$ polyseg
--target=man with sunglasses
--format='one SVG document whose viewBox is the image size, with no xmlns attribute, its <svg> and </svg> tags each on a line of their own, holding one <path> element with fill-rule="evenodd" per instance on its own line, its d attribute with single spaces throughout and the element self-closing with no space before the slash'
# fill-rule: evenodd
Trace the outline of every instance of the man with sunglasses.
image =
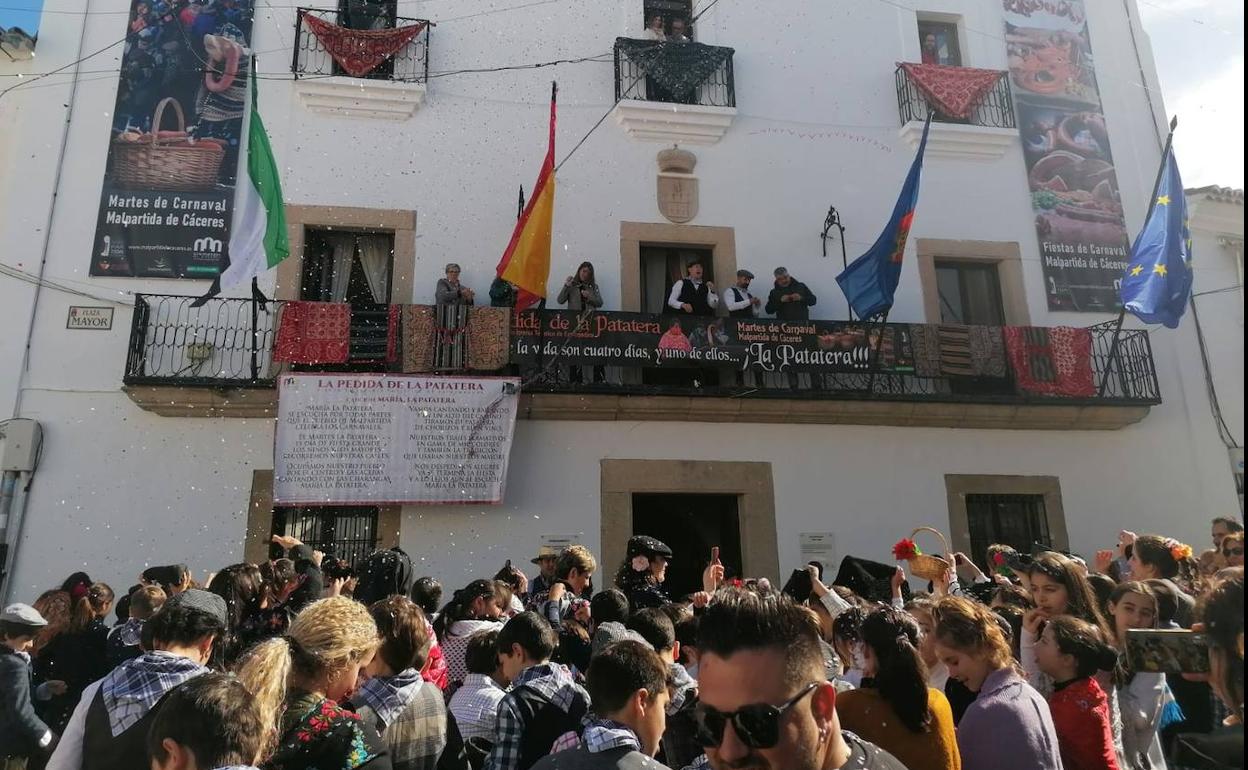
<svg viewBox="0 0 1248 770">
<path fill-rule="evenodd" d="M 699 675 L 698 738 L 714 770 L 831 770 L 841 768 L 876 770 L 907 770 L 889 753 L 841 729 L 835 708 L 836 690 L 827 680 L 816 628 L 807 612 L 784 596 L 765 596 L 739 589 L 721 589 L 700 620 L 698 639 L 700 654 Z"/>
</svg>

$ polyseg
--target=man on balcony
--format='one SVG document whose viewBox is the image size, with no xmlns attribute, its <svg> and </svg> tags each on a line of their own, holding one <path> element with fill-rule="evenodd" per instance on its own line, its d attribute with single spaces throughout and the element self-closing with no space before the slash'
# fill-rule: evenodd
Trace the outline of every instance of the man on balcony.
<svg viewBox="0 0 1248 770">
<path fill-rule="evenodd" d="M 816 297 L 805 284 L 793 278 L 784 267 L 779 267 L 774 270 L 775 284 L 770 293 L 765 310 L 781 320 L 809 320 L 809 307 L 816 305 Z"/>
<path fill-rule="evenodd" d="M 724 296 L 724 301 L 730 317 L 739 318 L 755 318 L 762 300 L 749 293 L 749 286 L 754 277 L 750 271 L 742 269 L 737 271 L 736 285 L 727 289 Z"/>
<path fill-rule="evenodd" d="M 718 303 L 718 297 L 712 282 L 703 280 L 703 266 L 699 261 L 693 260 L 687 264 L 687 276 L 674 284 L 669 293 L 667 304 L 668 311 L 697 316 L 713 316 Z"/>
</svg>

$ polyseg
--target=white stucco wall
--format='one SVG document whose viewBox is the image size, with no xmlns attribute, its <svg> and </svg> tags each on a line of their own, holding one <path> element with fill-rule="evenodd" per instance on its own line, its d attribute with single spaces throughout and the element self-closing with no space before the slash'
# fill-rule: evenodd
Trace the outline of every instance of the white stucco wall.
<svg viewBox="0 0 1248 770">
<path fill-rule="evenodd" d="M 834 529 L 843 552 L 878 552 L 920 522 L 947 526 L 943 473 L 1059 475 L 1073 546 L 1087 551 L 1109 544 L 1119 528 L 1158 529 L 1203 545 L 1209 516 L 1234 510 L 1224 450 L 1213 431 L 1191 324 L 1152 334 L 1164 402 L 1141 424 L 1117 432 L 1032 432 L 815 426 L 520 422 L 506 504 L 497 509 L 427 508 L 404 511 L 403 544 L 447 578 L 531 552 L 542 532 L 584 531 L 591 546 L 598 538 L 598 462 L 602 457 L 764 460 L 774 464 L 781 565 L 797 561 L 797 531 Z M 17 586 L 25 598 L 83 566 L 115 587 L 128 585 L 145 564 L 185 561 L 204 571 L 240 557 L 251 470 L 271 467 L 272 424 L 261 420 L 162 418 L 140 410 L 120 391 L 130 312 L 120 306 L 112 332 L 65 330 L 68 305 L 104 303 L 49 288 L 41 292 L 28 373 L 18 368 L 33 287 L 0 276 L 0 415 L 7 416 L 19 386 L 24 388 L 22 414 L 44 422 L 48 445 L 30 497 Z M 817 232 L 830 203 L 843 212 L 851 258 L 871 244 L 888 215 L 913 152 L 898 136 L 894 62 L 919 58 L 914 14 L 885 3 L 798 1 L 771 15 L 733 1 L 718 4 L 697 24 L 701 41 L 734 46 L 738 116 L 720 144 L 696 148 L 701 210 L 692 224 L 735 227 L 737 262 L 762 276 L 782 263 L 820 295 L 817 318 L 844 318 L 844 301 L 834 283 L 840 258 L 820 259 Z M 427 301 L 446 261 L 462 263 L 465 281 L 483 291 L 513 226 L 516 186 L 531 188 L 544 149 L 549 81 L 559 80 L 559 158 L 612 106 L 614 70 L 609 62 L 434 78 L 420 111 L 403 123 L 340 118 L 307 112 L 288 77 L 295 8 L 260 5 L 252 38 L 262 73 L 260 99 L 290 204 L 414 209 L 417 213 L 416 301 Z M 641 4 L 619 0 L 557 3 L 510 11 L 499 1 L 467 0 L 452 5 L 400 2 L 400 15 L 433 17 L 431 70 L 436 73 L 604 54 L 618 36 L 638 33 Z M 582 259 L 594 260 L 608 309 L 620 307 L 619 222 L 662 222 L 655 200 L 655 155 L 664 145 L 632 141 L 609 117 L 559 173 L 551 285 Z M 1017 241 L 1022 248 L 1027 300 L 1034 325 L 1089 325 L 1104 316 L 1048 313 L 1020 146 L 994 162 L 928 157 L 913 237 Z M 87 272 L 117 84 L 115 75 L 83 74 L 77 95 L 48 251 L 46 276 L 101 298 L 128 302 L 126 291 L 199 295 L 206 282 L 88 278 Z M 17 101 L 0 100 L 0 126 L 6 127 L 0 215 L 4 263 L 37 272 L 69 90 L 65 78 L 48 78 Z M 1129 230 L 1141 225 L 1160 149 L 1120 4 L 1088 2 L 1089 23 Z M 72 62 L 85 23 L 84 51 L 95 51 L 122 36 L 128 0 L 94 0 L 91 15 L 47 14 L 40 29 L 39 72 Z M 1002 69 L 1005 59 L 1000 0 L 930 0 L 924 10 L 962 15 L 967 65 Z M 917 267 L 908 255 L 893 321 L 924 321 Z M 1242 407 L 1242 356 L 1222 399 Z M 117 67 L 119 46 L 83 64 L 84 72 Z M 1141 54 L 1149 86 L 1157 85 L 1146 45 Z M 1153 115 L 1165 109 L 1154 92 Z"/>
</svg>

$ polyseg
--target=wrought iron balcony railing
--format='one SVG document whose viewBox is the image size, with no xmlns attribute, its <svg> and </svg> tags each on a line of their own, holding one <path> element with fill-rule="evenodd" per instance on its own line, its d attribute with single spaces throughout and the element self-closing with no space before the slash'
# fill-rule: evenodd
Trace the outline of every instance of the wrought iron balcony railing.
<svg viewBox="0 0 1248 770">
<path fill-rule="evenodd" d="M 1098 392 L 1082 397 L 1044 396 L 1019 391 L 1012 375 L 996 379 L 929 376 L 881 368 L 876 371 L 770 373 L 709 366 L 699 369 L 624 360 L 603 365 L 581 365 L 549 355 L 512 355 L 511 372 L 522 374 L 527 392 L 633 395 L 675 395 L 713 397 L 815 399 L 1002 404 L 1153 405 L 1161 400 L 1149 337 L 1146 330 L 1122 330 L 1116 350 L 1112 348 L 1114 324 L 1091 326 L 1091 373 Z M 159 385 L 214 388 L 271 387 L 284 365 L 273 361 L 280 301 L 264 305 L 245 299 L 214 298 L 200 308 L 192 308 L 193 296 L 137 295 L 124 378 L 125 385 Z M 392 371 L 397 367 L 386 362 L 388 305 L 352 309 L 350 360 L 345 364 L 298 368 L 331 371 Z M 462 336 L 441 334 L 434 350 L 433 369 L 452 372 L 465 365 Z M 436 325 L 442 330 L 465 323 L 457 308 L 439 308 Z M 557 340 L 547 339 L 545 348 L 557 349 Z M 607 322 L 617 314 L 605 312 Z"/>
<path fill-rule="evenodd" d="M 389 16 L 359 17 L 343 11 L 300 7 L 297 12 L 291 67 L 295 78 L 331 76 L 335 75 L 404 82 L 426 82 L 428 77 L 428 48 L 432 23 L 422 19 Z M 362 69 L 375 60 L 375 64 L 360 74 L 353 74 L 334 56 L 335 51 L 342 58 L 351 57 L 352 67 Z M 420 28 L 410 39 L 403 41 L 392 37 L 395 32 L 416 27 Z M 334 27 L 326 33 L 332 36 L 333 52 L 319 32 L 327 25 Z M 402 42 L 395 51 L 391 41 Z"/>
<path fill-rule="evenodd" d="M 955 123 L 998 128 L 1017 128 L 1008 75 L 1002 75 L 991 88 L 973 104 L 967 117 L 957 117 L 942 113 L 940 107 L 930 102 L 901 66 L 896 68 L 895 77 L 900 119 L 903 126 L 911 121 L 924 121 L 929 112 L 934 112 L 933 120 L 938 122 Z"/>
<path fill-rule="evenodd" d="M 736 107 L 732 48 L 707 45 L 695 42 L 660 41 L 617 38 L 614 48 L 615 80 L 615 100 L 634 100 L 720 107 Z"/>
</svg>

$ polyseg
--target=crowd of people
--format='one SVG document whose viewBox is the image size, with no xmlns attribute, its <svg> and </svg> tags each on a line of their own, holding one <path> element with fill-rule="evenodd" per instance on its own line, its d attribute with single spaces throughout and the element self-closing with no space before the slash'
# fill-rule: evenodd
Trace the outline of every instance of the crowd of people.
<svg viewBox="0 0 1248 770">
<path fill-rule="evenodd" d="M 446 595 L 437 578 L 416 575 L 411 558 L 400 549 L 377 550 L 351 571 L 292 537 L 274 536 L 275 557 L 262 564 L 230 564 L 198 585 L 183 565 L 150 568 L 123 595 L 79 572 L 28 604 L 10 604 L 0 615 L 0 756 L 4 768 L 203 770 L 256 767 L 277 770 L 711 768 L 931 770 L 1142 770 L 1243 767 L 1243 526 L 1232 518 L 1214 520 L 1214 549 L 1196 558 L 1189 547 L 1167 536 L 1121 532 L 1117 550 L 1098 551 L 1089 563 L 1072 554 L 992 545 L 979 561 L 950 553 L 921 592 L 902 566 L 847 557 L 830 585 L 817 562 L 797 570 L 780 590 L 767 578 L 733 576 L 712 548 L 698 593 L 672 597 L 664 587 L 673 549 L 653 537 L 634 535 L 606 590 L 594 590 L 598 561 L 583 544 L 539 552 L 532 579 L 511 563 Z"/>
<path fill-rule="evenodd" d="M 713 282 L 704 278 L 705 267 L 699 259 L 692 259 L 685 264 L 685 275 L 674 281 L 669 290 L 663 308 L 665 314 L 701 317 L 714 316 L 721 300 L 730 317 L 747 318 L 762 317 L 763 312 L 780 320 L 809 320 L 809 307 L 816 305 L 817 298 L 807 285 L 793 277 L 784 266 L 773 269 L 773 285 L 765 300 L 749 291 L 755 274 L 743 268 L 736 272 L 734 284 L 721 292 L 717 290 Z M 574 274 L 566 278 L 556 298 L 557 303 L 577 312 L 601 309 L 604 303 L 595 276 L 593 263 L 587 261 L 581 263 Z M 474 305 L 476 293 L 460 281 L 461 269 L 457 263 L 449 263 L 445 269 L 445 277 L 437 281 L 434 298 L 437 305 Z M 516 288 L 500 276 L 492 281 L 488 292 L 491 306 L 514 307 Z"/>
</svg>

